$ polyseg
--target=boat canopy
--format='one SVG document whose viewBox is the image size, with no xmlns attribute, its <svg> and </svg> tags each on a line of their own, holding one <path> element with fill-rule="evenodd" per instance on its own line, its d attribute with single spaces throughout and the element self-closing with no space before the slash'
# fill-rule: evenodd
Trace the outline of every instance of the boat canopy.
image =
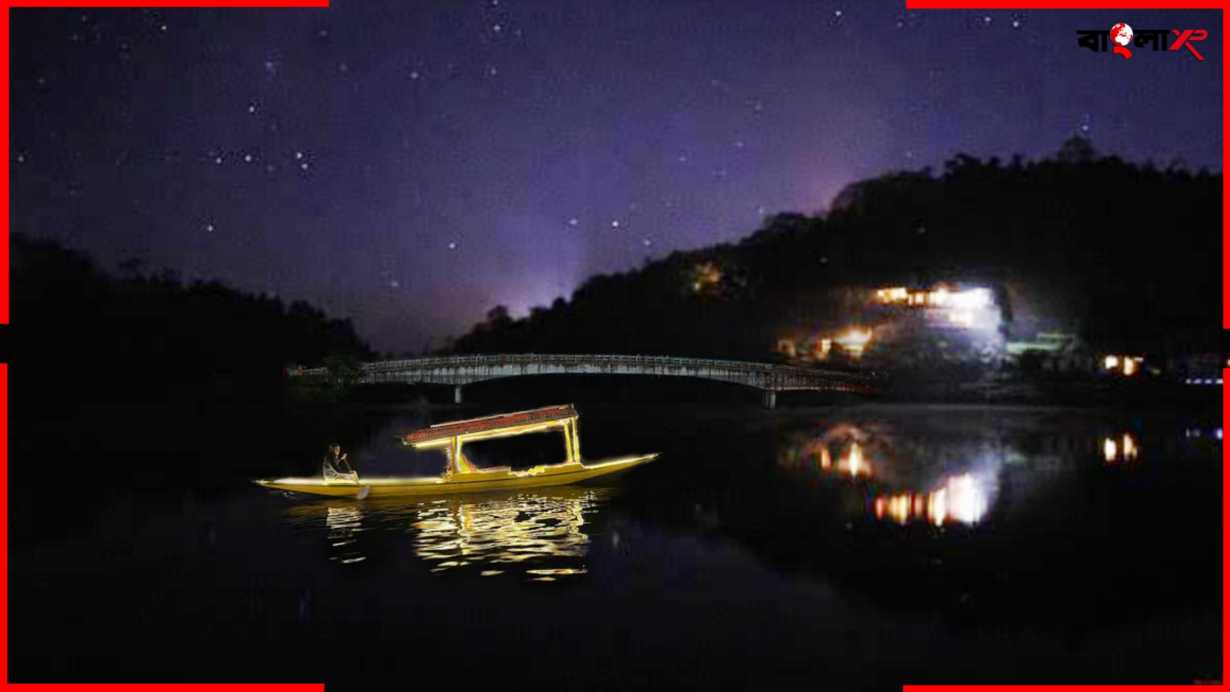
<svg viewBox="0 0 1230 692">
<path fill-rule="evenodd" d="M 492 431 L 513 430 L 528 428 L 520 431 L 528 432 L 542 425 L 560 421 L 574 420 L 578 415 L 572 404 L 566 404 L 523 411 L 437 424 L 408 434 L 402 438 L 403 444 L 418 447 L 431 446 L 443 440 L 466 437 Z"/>
</svg>

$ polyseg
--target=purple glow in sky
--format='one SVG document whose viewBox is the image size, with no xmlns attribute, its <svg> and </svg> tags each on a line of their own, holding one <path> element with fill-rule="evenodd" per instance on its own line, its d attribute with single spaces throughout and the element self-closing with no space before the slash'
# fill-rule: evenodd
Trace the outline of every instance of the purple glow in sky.
<svg viewBox="0 0 1230 692">
<path fill-rule="evenodd" d="M 1218 12 L 904 12 L 903 2 L 649 2 L 485 0 L 430 3 L 336 0 L 329 10 L 14 10 L 12 28 L 13 228 L 87 250 L 109 267 L 133 256 L 192 278 L 220 278 L 241 288 L 312 300 L 338 316 L 351 316 L 376 349 L 412 351 L 466 329 L 499 302 L 519 313 L 569 293 L 590 274 L 635 268 L 647 258 L 745 236 L 770 212 L 822 210 L 845 183 L 891 170 L 936 167 L 956 154 L 1046 156 L 1072 134 L 1087 134 L 1100 150 L 1132 159 L 1220 168 L 1221 20 Z M 1109 27 L 1122 20 L 1136 27 L 1203 27 L 1210 31 L 1202 64 L 1187 55 L 1144 52 L 1131 61 L 1078 48 L 1074 30 Z"/>
</svg>

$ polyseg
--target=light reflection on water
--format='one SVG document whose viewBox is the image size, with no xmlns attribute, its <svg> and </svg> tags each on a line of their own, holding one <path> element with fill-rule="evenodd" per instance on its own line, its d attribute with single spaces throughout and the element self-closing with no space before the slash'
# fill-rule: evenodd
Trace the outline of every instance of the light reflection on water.
<svg viewBox="0 0 1230 692">
<path fill-rule="evenodd" d="M 365 561 L 366 557 L 354 547 L 357 542 L 357 534 L 363 530 L 362 525 L 363 512 L 358 505 L 351 506 L 326 506 L 325 524 L 327 529 L 326 537 L 330 544 L 330 560 L 347 564 Z"/>
<path fill-rule="evenodd" d="M 965 524 L 975 524 L 984 517 L 990 506 L 990 489 L 994 488 L 994 480 L 966 473 L 945 479 L 938 488 L 929 492 L 906 491 L 895 494 L 877 496 L 873 502 L 874 513 L 877 519 L 891 519 L 901 524 L 924 519 L 939 527 L 948 522 L 957 522 Z"/>
<path fill-rule="evenodd" d="M 922 446 L 893 426 L 880 422 L 863 425 L 840 421 L 813 432 L 793 433 L 778 450 L 777 465 L 794 473 L 814 473 L 866 486 L 869 490 L 868 510 L 875 518 L 904 525 L 921 520 L 939 527 L 949 523 L 972 525 L 982 521 L 994 505 L 998 495 L 999 477 L 1006 463 L 1039 458 L 1005 440 L 958 449 L 942 444 Z M 1064 456 L 1078 461 L 1083 457 L 1113 466 L 1142 460 L 1141 442 L 1136 434 L 1126 431 L 1107 435 L 1090 431 L 1081 439 L 1065 441 L 1071 448 Z"/>
<path fill-rule="evenodd" d="M 534 581 L 548 582 L 587 574 L 586 556 L 591 542 L 585 526 L 611 491 L 606 488 L 567 487 L 534 491 L 425 499 L 421 501 L 371 500 L 332 500 L 293 506 L 285 513 L 291 523 L 313 531 L 323 521 L 331 561 L 349 566 L 367 560 L 361 533 L 405 534 L 405 546 L 434 573 L 467 570 L 488 578 L 510 573 Z"/>
</svg>

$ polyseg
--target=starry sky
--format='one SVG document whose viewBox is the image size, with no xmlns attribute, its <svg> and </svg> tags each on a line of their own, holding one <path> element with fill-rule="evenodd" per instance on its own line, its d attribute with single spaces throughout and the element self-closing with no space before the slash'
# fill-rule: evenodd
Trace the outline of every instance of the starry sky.
<svg viewBox="0 0 1230 692">
<path fill-rule="evenodd" d="M 981 156 L 1047 156 L 1072 134 L 1087 134 L 1100 150 L 1129 158 L 1220 170 L 1221 21 L 1219 12 L 905 12 L 903 1 L 535 0 L 335 0 L 328 10 L 12 10 L 12 228 L 84 250 L 111 270 L 131 257 L 190 279 L 217 278 L 244 290 L 313 301 L 334 315 L 350 317 L 377 350 L 415 352 L 465 330 L 498 303 L 518 314 L 570 292 L 590 274 L 630 269 L 669 252 L 739 239 L 776 211 L 822 212 L 844 184 L 892 170 L 936 167 L 959 151 Z M 1203 64 L 1187 54 L 1140 52 L 1131 61 L 1078 48 L 1074 30 L 1109 27 L 1120 20 L 1139 28 L 1208 28 Z"/>
</svg>

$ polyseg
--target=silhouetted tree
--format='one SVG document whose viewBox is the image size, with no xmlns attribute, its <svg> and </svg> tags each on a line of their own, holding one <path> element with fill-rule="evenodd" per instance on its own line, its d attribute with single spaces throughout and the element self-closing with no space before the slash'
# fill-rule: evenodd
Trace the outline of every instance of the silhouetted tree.
<svg viewBox="0 0 1230 692">
<path fill-rule="evenodd" d="M 266 400 L 280 396 L 284 385 L 284 368 L 290 364 L 319 364 L 329 355 L 365 357 L 372 353 L 348 320 L 331 319 L 318 309 L 300 300 L 285 308 L 279 298 L 244 293 L 211 280 L 185 284 L 175 272 L 141 273 L 139 263 L 124 262 L 125 276 L 115 278 L 100 271 L 86 256 L 49 241 L 14 233 L 12 240 L 13 385 L 28 406 L 40 401 L 67 403 L 98 401 L 178 401 L 205 402 L 225 399 Z"/>
</svg>

